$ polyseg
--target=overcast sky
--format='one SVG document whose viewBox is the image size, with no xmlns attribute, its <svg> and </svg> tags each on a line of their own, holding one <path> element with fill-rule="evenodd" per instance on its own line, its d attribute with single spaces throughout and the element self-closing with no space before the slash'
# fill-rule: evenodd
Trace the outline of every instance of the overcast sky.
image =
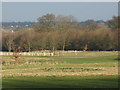
<svg viewBox="0 0 120 90">
<path fill-rule="evenodd" d="M 12 21 L 17 21 L 15 22 L 22 21 L 20 22 L 27 21 L 36 21 L 37 18 L 48 13 L 52 13 L 56 15 L 62 14 L 63 15 L 72 15 L 78 19 L 78 21 L 84 21 L 90 19 L 99 20 L 103 20 L 105 21 L 110 19 L 114 16 L 118 16 L 118 3 L 116 2 L 70 2 L 62 2 L 64 3 L 56 2 L 58 3 L 50 2 L 51 3 L 47 2 L 43 3 L 44 2 L 3 2 L 2 7 L 2 17 L 3 21 L 9 22 Z"/>
</svg>

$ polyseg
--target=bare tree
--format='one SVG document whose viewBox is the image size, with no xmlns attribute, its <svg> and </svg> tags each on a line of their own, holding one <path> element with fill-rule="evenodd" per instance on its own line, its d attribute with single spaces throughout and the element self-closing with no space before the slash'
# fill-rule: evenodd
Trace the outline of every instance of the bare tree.
<svg viewBox="0 0 120 90">
<path fill-rule="evenodd" d="M 13 43 L 13 38 L 12 34 L 9 33 L 9 34 L 4 35 L 4 37 L 3 41 L 4 39 L 3 43 L 5 47 L 6 47 L 9 52 L 11 52 Z"/>
</svg>

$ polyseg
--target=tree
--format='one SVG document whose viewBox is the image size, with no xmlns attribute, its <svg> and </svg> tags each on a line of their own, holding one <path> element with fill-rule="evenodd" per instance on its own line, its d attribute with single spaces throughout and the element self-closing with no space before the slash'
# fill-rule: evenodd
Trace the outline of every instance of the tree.
<svg viewBox="0 0 120 90">
<path fill-rule="evenodd" d="M 118 29 L 118 25 L 120 22 L 119 18 L 120 20 L 120 16 L 113 16 L 112 20 L 108 20 L 106 23 L 110 29 L 111 28 L 113 30 L 117 30 Z"/>
<path fill-rule="evenodd" d="M 65 31 L 72 27 L 73 25 L 77 23 L 77 19 L 71 15 L 67 16 L 59 15 L 55 18 L 57 29 L 60 31 Z"/>
<path fill-rule="evenodd" d="M 64 32 L 61 33 L 60 31 L 59 38 L 59 44 L 62 48 L 63 52 L 64 51 L 66 46 L 67 40 L 67 33 L 66 32 L 62 33 Z"/>
<path fill-rule="evenodd" d="M 50 31 L 54 29 L 55 15 L 53 14 L 45 14 L 47 15 L 43 15 L 43 16 L 38 18 L 37 21 L 38 19 L 38 24 L 37 22 L 34 26 L 35 30 L 39 32 L 44 31 Z"/>
<path fill-rule="evenodd" d="M 96 30 L 98 27 L 97 23 L 93 20 L 89 20 L 85 23 L 85 27 L 86 26 L 88 30 Z"/>
<path fill-rule="evenodd" d="M 15 39 L 16 44 L 15 42 L 16 46 L 16 47 L 21 46 L 23 48 L 24 48 L 25 51 L 29 51 L 30 52 L 32 47 L 32 43 L 34 36 L 35 35 L 33 30 L 29 30 L 27 29 L 23 31 L 19 31 L 19 33 L 17 33 L 17 37 Z"/>
<path fill-rule="evenodd" d="M 54 54 L 56 49 L 57 51 L 58 45 L 58 41 L 59 43 L 58 39 L 58 35 L 60 35 L 56 32 L 51 32 L 51 34 L 50 32 L 48 36 L 49 46 L 50 49 Z"/>
<path fill-rule="evenodd" d="M 32 40 L 35 34 L 34 35 L 34 31 L 26 31 L 24 34 L 25 41 L 24 44 L 24 49 L 25 47 L 26 51 L 29 51 L 30 53 L 32 45 Z"/>
<path fill-rule="evenodd" d="M 5 36 L 3 38 L 5 39 L 2 39 L 2 41 L 4 45 L 4 47 L 6 47 L 9 52 L 11 52 L 13 43 L 13 35 L 9 33 L 9 34 L 2 35 Z"/>
</svg>

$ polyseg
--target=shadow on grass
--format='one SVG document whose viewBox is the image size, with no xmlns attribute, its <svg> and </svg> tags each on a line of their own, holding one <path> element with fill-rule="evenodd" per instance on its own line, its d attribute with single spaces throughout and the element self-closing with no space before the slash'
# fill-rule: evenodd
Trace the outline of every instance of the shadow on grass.
<svg viewBox="0 0 120 90">
<path fill-rule="evenodd" d="M 3 89 L 5 90 L 6 88 L 6 90 L 11 88 L 13 90 L 13 88 L 15 88 L 19 90 L 21 90 L 20 88 L 24 89 L 25 90 L 28 88 L 34 88 L 32 89 L 37 88 L 35 89 L 44 88 L 118 88 L 118 80 L 117 76 L 104 76 L 101 75 L 97 76 L 33 76 L 35 77 L 31 76 L 27 76 L 23 77 L 24 76 L 15 77 L 3 78 Z"/>
</svg>

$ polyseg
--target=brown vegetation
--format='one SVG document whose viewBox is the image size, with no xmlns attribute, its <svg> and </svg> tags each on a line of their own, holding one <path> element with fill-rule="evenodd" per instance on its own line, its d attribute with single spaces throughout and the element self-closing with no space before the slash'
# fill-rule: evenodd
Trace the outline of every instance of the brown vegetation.
<svg viewBox="0 0 120 90">
<path fill-rule="evenodd" d="M 56 16 L 52 14 L 47 14 L 40 17 L 38 18 L 38 22 L 36 23 L 32 29 L 21 30 L 17 32 L 14 32 L 14 34 L 8 33 L 3 33 L 2 39 L 3 41 L 2 46 L 4 51 L 5 50 L 11 51 L 13 50 L 12 45 L 16 45 L 14 46 L 17 47 L 20 45 L 23 49 L 24 51 L 28 51 L 45 50 L 49 50 L 52 52 L 54 52 L 56 50 L 83 50 L 118 50 L 118 31 L 116 27 L 117 23 L 117 17 L 113 17 L 113 19 L 108 21 L 104 23 L 97 23 L 93 20 L 88 20 L 88 22 L 84 23 L 79 23 L 75 17 L 71 16 L 66 16 L 60 15 Z M 85 45 L 87 44 L 87 48 L 85 49 Z M 14 36 L 14 37 L 12 36 L 13 34 Z M 112 23 L 113 21 L 113 25 Z"/>
</svg>

